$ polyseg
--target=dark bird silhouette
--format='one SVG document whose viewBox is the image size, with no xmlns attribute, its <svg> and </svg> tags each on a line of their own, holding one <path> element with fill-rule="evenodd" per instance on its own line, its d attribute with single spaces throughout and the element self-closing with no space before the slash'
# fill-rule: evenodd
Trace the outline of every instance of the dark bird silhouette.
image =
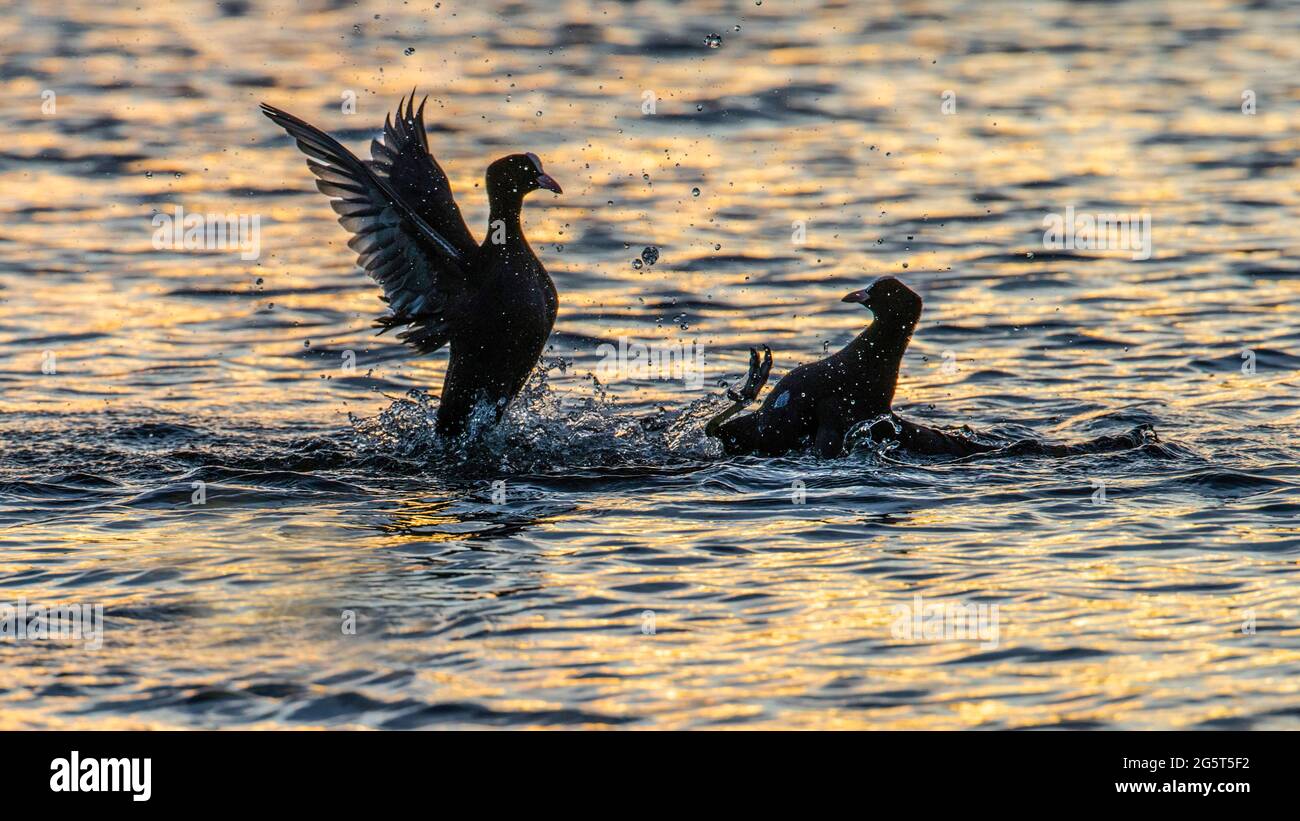
<svg viewBox="0 0 1300 821">
<path fill-rule="evenodd" d="M 474 240 L 455 201 L 446 175 L 430 152 L 423 120 L 424 102 L 416 110 L 413 92 L 386 121 L 382 138 L 371 141 L 371 160 L 360 160 L 335 139 L 297 117 L 264 103 L 261 111 L 293 137 L 342 224 L 353 236 L 347 245 L 359 255 L 358 263 L 382 288 L 391 312 L 375 320 L 381 334 L 394 327 L 407 327 L 398 338 L 422 353 L 431 353 L 449 343 L 450 355 L 435 427 L 441 436 L 452 437 L 465 434 L 477 409 L 495 424 L 537 364 L 555 321 L 558 305 L 556 288 L 524 236 L 520 222 L 523 197 L 537 189 L 563 193 L 534 153 L 513 154 L 494 161 L 485 172 L 490 211 L 487 235 L 481 245 Z"/>
<path fill-rule="evenodd" d="M 968 456 L 996 452 L 1009 455 L 1064 456 L 1126 449 L 1158 441 L 1148 426 L 1140 426 L 1124 436 L 1106 437 L 1075 444 L 1051 444 L 1028 440 L 1002 445 L 987 444 L 968 437 L 907 421 L 893 412 L 892 405 L 902 359 L 922 312 L 922 298 L 894 277 L 884 277 L 867 288 L 845 295 L 842 301 L 861 304 L 873 312 L 873 322 L 842 350 L 820 361 L 798 367 L 781 379 L 757 412 L 731 419 L 759 396 L 772 367 L 771 351 L 765 346 L 763 358 L 752 348 L 748 378 L 741 391 L 727 391 L 734 403 L 709 421 L 704 432 L 720 440 L 727 454 L 779 455 L 810 444 L 825 458 L 844 454 L 846 436 L 865 421 L 861 434 L 874 441 L 894 441 L 905 450 L 924 455 Z"/>
<path fill-rule="evenodd" d="M 764 346 L 763 361 L 752 348 L 749 379 L 740 393 L 730 392 L 734 404 L 710 421 L 705 432 L 720 439 L 727 453 L 755 453 L 775 456 L 811 443 L 822 456 L 831 457 L 843 452 L 845 435 L 858 423 L 890 414 L 901 361 L 921 313 L 923 300 L 894 277 L 878 279 L 871 287 L 845 295 L 842 301 L 859 303 L 871 309 L 875 320 L 843 349 L 825 359 L 797 367 L 780 380 L 758 411 L 735 419 L 730 418 L 756 399 L 771 370 L 771 351 Z"/>
</svg>

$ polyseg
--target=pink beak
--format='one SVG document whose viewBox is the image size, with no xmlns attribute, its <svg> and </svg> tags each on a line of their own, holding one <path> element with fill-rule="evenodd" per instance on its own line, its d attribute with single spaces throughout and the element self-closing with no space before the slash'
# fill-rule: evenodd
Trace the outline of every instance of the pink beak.
<svg viewBox="0 0 1300 821">
<path fill-rule="evenodd" d="M 563 194 L 561 186 L 549 175 L 544 173 L 537 177 L 536 182 L 539 188 L 551 191 L 557 194 Z"/>
</svg>

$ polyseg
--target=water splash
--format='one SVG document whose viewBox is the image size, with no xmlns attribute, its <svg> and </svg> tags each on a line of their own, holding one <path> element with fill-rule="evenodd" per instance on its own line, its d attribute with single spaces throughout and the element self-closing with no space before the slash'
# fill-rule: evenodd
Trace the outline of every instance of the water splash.
<svg viewBox="0 0 1300 821">
<path fill-rule="evenodd" d="M 547 358 L 534 370 L 522 391 L 509 406 L 499 424 L 493 424 L 493 409 L 483 404 L 475 409 L 469 423 L 470 436 L 452 442 L 438 435 L 435 428 L 438 399 L 421 390 L 413 390 L 371 419 L 349 416 L 359 452 L 439 461 L 451 472 L 547 472 L 559 469 L 633 466 L 656 467 L 717 459 L 721 447 L 702 433 L 706 420 L 716 409 L 718 397 L 703 397 L 678 410 L 664 408 L 640 415 L 614 403 L 596 376 L 590 376 L 591 390 L 587 396 L 563 396 L 550 386 L 551 373 L 566 374 L 570 364 L 561 358 Z"/>
<path fill-rule="evenodd" d="M 723 457 L 719 443 L 704 434 L 705 424 L 725 400 L 721 393 L 700 398 L 679 409 L 662 407 L 652 412 L 638 412 L 615 402 L 599 379 L 589 373 L 590 391 L 587 395 L 557 392 L 550 384 L 551 374 L 566 375 L 571 364 L 562 358 L 544 358 L 498 423 L 493 408 L 486 404 L 474 408 L 466 437 L 447 441 L 436 432 L 437 398 L 422 390 L 412 390 L 373 418 L 350 417 L 358 457 L 376 456 L 419 461 L 447 476 L 493 473 L 550 473 L 562 470 L 633 467 L 706 466 Z M 1185 448 L 1158 440 L 1150 424 L 1143 423 L 1125 434 L 1069 444 L 1045 442 L 1031 432 L 1015 436 L 1013 431 L 976 431 L 966 425 L 946 429 L 950 434 L 999 448 L 1003 457 L 1035 456 L 1062 457 L 1092 452 L 1130 450 L 1157 457 L 1179 459 L 1191 454 Z M 873 436 L 873 428 L 887 424 L 896 436 L 904 431 L 897 417 L 887 412 L 857 423 L 845 437 L 846 450 L 856 465 L 952 462 L 954 457 L 921 457 L 905 452 L 896 438 Z"/>
</svg>

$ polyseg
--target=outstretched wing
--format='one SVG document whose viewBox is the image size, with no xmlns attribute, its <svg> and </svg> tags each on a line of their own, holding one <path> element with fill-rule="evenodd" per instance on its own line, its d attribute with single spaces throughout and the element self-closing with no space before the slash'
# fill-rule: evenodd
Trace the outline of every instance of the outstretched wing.
<svg viewBox="0 0 1300 821">
<path fill-rule="evenodd" d="M 386 117 L 383 138 L 371 141 L 371 160 L 366 163 L 378 176 L 387 180 L 394 191 L 434 229 L 468 257 L 472 257 L 478 248 L 455 201 L 447 176 L 430 152 L 423 119 L 427 96 L 415 110 L 413 89 L 410 98 L 400 101 L 395 117 Z"/>
<path fill-rule="evenodd" d="M 384 289 L 384 297 L 393 312 L 375 323 L 383 328 L 412 324 L 418 327 L 401 335 L 403 340 L 423 351 L 430 352 L 444 345 L 456 318 L 447 310 L 470 285 L 467 279 L 469 257 L 425 220 L 390 184 L 333 138 L 303 120 L 264 103 L 261 110 L 295 139 L 298 146 L 309 158 L 306 163 L 317 178 L 317 188 L 329 197 L 342 225 L 354 235 L 347 245 L 359 254 L 358 264 Z"/>
</svg>

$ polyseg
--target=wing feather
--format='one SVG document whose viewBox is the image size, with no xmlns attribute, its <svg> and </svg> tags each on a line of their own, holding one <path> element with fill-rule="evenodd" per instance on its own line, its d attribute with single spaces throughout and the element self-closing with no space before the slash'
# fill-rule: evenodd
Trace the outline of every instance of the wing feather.
<svg viewBox="0 0 1300 821">
<path fill-rule="evenodd" d="M 447 176 L 430 152 L 423 118 L 427 96 L 417 110 L 414 105 L 415 91 L 400 102 L 395 116 L 386 117 L 382 140 L 373 140 L 370 147 L 371 159 L 366 163 L 376 174 L 390 183 L 394 189 L 431 226 L 467 256 L 473 256 L 479 247 L 468 229 L 453 195 Z"/>
<path fill-rule="evenodd" d="M 400 325 L 416 326 L 399 338 L 428 353 L 446 343 L 456 319 L 454 305 L 473 284 L 469 279 L 473 253 L 465 249 L 463 235 L 452 241 L 439 230 L 446 218 L 433 225 L 426 217 L 428 200 L 412 200 L 410 184 L 381 173 L 374 161 L 364 162 L 331 137 L 297 117 L 263 103 L 262 112 L 293 137 L 301 151 L 308 156 L 307 165 L 316 178 L 316 187 L 329 198 L 341 225 L 353 235 L 347 245 L 359 255 L 358 264 L 381 286 L 392 313 L 375 323 L 384 330 Z M 415 145 L 424 129 L 413 135 L 405 125 L 402 130 L 393 132 L 408 145 Z M 461 220 L 460 229 L 469 236 Z M 450 188 L 444 188 L 450 201 Z"/>
</svg>

